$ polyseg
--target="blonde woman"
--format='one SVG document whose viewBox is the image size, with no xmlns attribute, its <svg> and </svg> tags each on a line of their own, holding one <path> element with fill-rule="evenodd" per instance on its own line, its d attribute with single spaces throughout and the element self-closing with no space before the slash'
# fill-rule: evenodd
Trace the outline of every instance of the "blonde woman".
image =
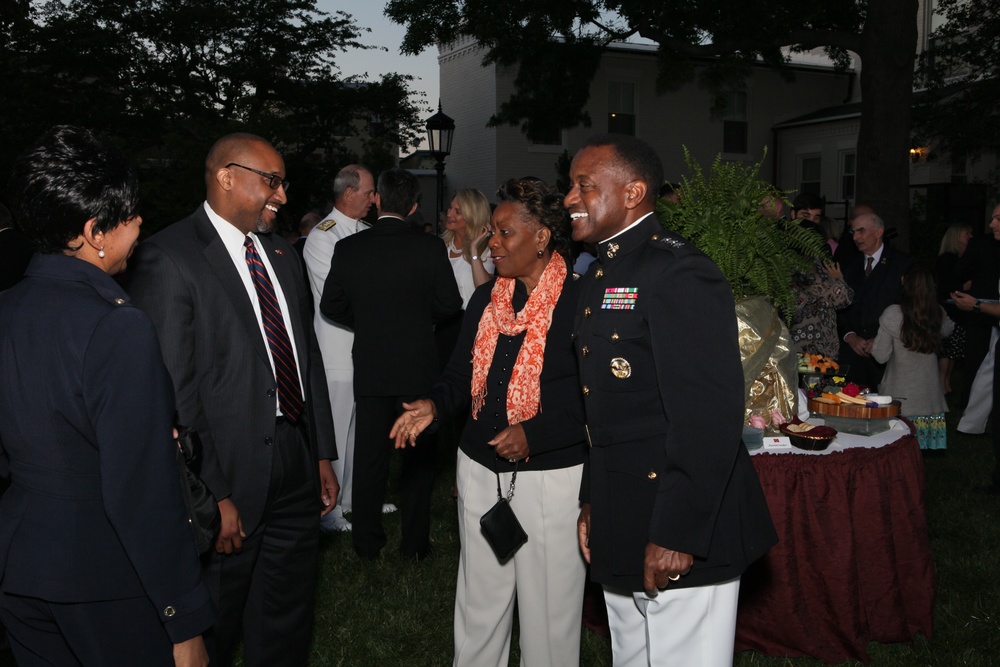
<svg viewBox="0 0 1000 667">
<path fill-rule="evenodd" d="M 493 264 L 487 244 L 490 235 L 489 228 L 491 213 L 490 205 L 486 197 L 476 189 L 461 189 L 456 192 L 445 217 L 445 230 L 442 237 L 448 248 L 450 260 L 463 302 L 463 311 L 467 306 L 475 288 L 487 282 L 492 278 Z"/>
</svg>

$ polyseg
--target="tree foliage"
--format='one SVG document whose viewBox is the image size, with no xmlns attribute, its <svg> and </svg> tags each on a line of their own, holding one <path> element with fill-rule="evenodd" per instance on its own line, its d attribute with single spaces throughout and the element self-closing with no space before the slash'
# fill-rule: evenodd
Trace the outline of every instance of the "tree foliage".
<svg viewBox="0 0 1000 667">
<path fill-rule="evenodd" d="M 331 176 L 342 165 L 359 157 L 348 149 L 345 138 L 358 135 L 367 137 L 363 152 L 384 153 L 389 145 L 415 143 L 419 109 L 409 101 L 411 77 L 392 73 L 376 81 L 339 77 L 335 58 L 348 48 L 364 48 L 364 30 L 345 12 L 319 12 L 315 0 L 113 0 L 50 0 L 15 4 L 17 11 L 4 11 L 0 28 L 0 73 L 5 83 L 0 115 L 0 137 L 7 148 L 0 166 L 5 172 L 14 155 L 44 129 L 56 123 L 74 123 L 107 131 L 139 162 L 144 178 L 145 212 L 165 224 L 188 210 L 203 195 L 201 164 L 211 142 L 228 131 L 250 131 L 272 139 L 285 155 L 290 179 L 298 186 L 294 196 L 306 208 L 329 196 Z M 315 202 L 301 201 L 315 185 Z"/>
<path fill-rule="evenodd" d="M 917 0 L 762 0 L 748 4 L 723 0 L 441 0 L 387 0 L 386 14 L 408 28 L 402 50 L 415 53 L 434 44 L 471 36 L 485 48 L 485 61 L 518 67 L 517 91 L 494 115 L 492 122 L 519 125 L 528 132 L 554 122 L 566 129 L 588 121 L 582 112 L 597 64 L 594 54 L 612 42 L 639 37 L 657 42 L 659 63 L 658 89 L 662 92 L 693 77 L 696 61 L 707 85 L 720 92 L 741 82 L 751 65 L 762 61 L 791 77 L 788 52 L 782 49 L 803 50 L 822 47 L 841 65 L 847 64 L 850 51 L 862 58 L 862 119 L 858 142 L 858 199 L 870 203 L 906 237 L 909 185 L 910 112 L 916 40 Z M 559 51 L 578 55 L 553 58 Z"/>
<path fill-rule="evenodd" d="M 915 126 L 921 136 L 933 140 L 953 156 L 974 158 L 986 153 L 1000 153 L 1000 51 L 996 47 L 997 36 L 1000 32 L 1000 5 L 994 0 L 938 0 L 936 10 L 946 21 L 931 34 L 932 46 L 921 57 L 918 73 L 920 83 L 926 90 L 915 110 Z"/>
</svg>

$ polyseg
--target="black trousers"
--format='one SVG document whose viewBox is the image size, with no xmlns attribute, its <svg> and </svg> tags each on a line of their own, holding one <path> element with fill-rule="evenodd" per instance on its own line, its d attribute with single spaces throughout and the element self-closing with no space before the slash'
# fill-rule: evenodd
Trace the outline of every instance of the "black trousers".
<svg viewBox="0 0 1000 667">
<path fill-rule="evenodd" d="M 320 505 L 315 479 L 318 468 L 299 429 L 286 423 L 277 425 L 268 501 L 262 521 L 244 540 L 241 552 L 226 555 L 210 551 L 204 575 L 218 610 L 218 622 L 206 636 L 212 666 L 231 666 L 241 629 L 244 641 L 244 663 L 247 667 L 306 666 L 310 655 L 316 583 L 318 574 L 318 544 Z"/>
<path fill-rule="evenodd" d="M 414 400 L 414 396 L 356 396 L 356 431 L 353 478 L 352 539 L 355 550 L 361 557 L 377 557 L 387 540 L 382 524 L 382 510 L 388 478 L 390 455 L 395 445 L 388 435 L 395 420 L 402 411 L 402 403 Z M 430 549 L 429 541 L 431 496 L 434 483 L 436 435 L 424 432 L 417 440 L 417 445 L 400 450 L 402 458 L 401 483 L 401 537 L 400 554 L 404 557 L 424 557 Z"/>
</svg>

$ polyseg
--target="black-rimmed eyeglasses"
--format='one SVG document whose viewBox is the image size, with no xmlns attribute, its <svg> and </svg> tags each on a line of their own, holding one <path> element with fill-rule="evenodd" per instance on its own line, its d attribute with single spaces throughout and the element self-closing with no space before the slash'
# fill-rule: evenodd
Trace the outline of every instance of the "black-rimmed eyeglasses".
<svg viewBox="0 0 1000 667">
<path fill-rule="evenodd" d="M 236 166 L 264 177 L 268 182 L 269 187 L 274 190 L 277 190 L 279 186 L 283 187 L 286 192 L 289 188 L 290 184 L 287 180 L 283 180 L 281 176 L 265 172 L 255 169 L 236 163 L 228 163 L 225 168 Z"/>
</svg>

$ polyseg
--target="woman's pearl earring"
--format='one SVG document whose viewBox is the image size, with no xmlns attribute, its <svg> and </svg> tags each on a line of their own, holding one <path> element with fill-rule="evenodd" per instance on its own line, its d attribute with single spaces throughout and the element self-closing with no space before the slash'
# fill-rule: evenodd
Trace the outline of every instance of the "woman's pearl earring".
<svg viewBox="0 0 1000 667">
<path fill-rule="evenodd" d="M 98 255 L 99 258 L 103 258 L 105 257 L 105 253 L 103 249 L 103 248 L 99 250 Z"/>
</svg>

